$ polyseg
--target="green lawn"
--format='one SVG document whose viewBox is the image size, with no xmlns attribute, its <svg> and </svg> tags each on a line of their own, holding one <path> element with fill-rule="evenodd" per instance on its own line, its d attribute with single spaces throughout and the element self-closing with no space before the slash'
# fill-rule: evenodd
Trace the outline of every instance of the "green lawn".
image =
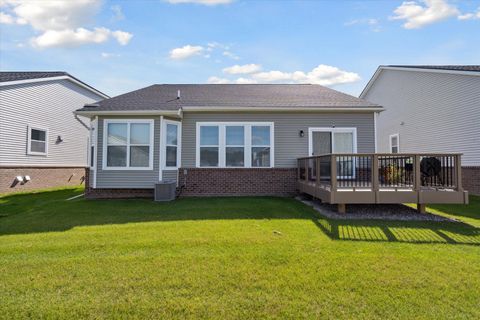
<svg viewBox="0 0 480 320">
<path fill-rule="evenodd" d="M 321 218 L 310 208 L 292 199 L 280 198 L 221 198 L 183 199 L 170 203 L 156 203 L 147 200 L 69 201 L 65 199 L 81 193 L 82 189 L 66 189 L 40 193 L 0 197 L 0 317 L 5 319 L 24 318 L 160 318 L 199 318 L 244 319 L 270 318 L 393 319 L 480 319 L 480 197 L 471 197 L 471 206 L 435 206 L 436 211 L 463 219 L 464 223 L 366 221 L 344 221 Z"/>
</svg>

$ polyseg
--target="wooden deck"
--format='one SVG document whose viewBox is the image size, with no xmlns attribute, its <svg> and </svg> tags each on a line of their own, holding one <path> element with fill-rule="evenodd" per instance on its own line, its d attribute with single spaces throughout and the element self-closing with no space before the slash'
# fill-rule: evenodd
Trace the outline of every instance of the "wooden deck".
<svg viewBox="0 0 480 320">
<path fill-rule="evenodd" d="M 298 188 L 300 192 L 308 194 L 324 202 L 339 205 L 339 211 L 344 213 L 346 204 L 417 203 L 418 211 L 425 212 L 425 204 L 434 203 L 468 203 L 468 192 L 462 189 L 461 154 L 329 154 L 318 156 L 298 158 Z"/>
</svg>

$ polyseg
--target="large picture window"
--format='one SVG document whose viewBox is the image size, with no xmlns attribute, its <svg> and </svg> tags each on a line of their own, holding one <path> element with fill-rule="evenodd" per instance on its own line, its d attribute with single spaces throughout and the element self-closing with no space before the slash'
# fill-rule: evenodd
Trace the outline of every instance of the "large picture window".
<svg viewBox="0 0 480 320">
<path fill-rule="evenodd" d="M 267 123 L 253 122 L 249 123 L 237 122 L 212 123 L 210 122 L 199 122 L 197 125 L 197 167 L 244 167 L 248 168 L 255 167 L 273 167 L 273 123 Z"/>
<path fill-rule="evenodd" d="M 144 170 L 148 169 L 152 169 L 153 157 L 153 120 L 105 120 L 104 131 L 104 139 L 105 143 L 104 152 L 104 169 L 140 169 Z"/>
<path fill-rule="evenodd" d="M 200 156 L 200 167 L 218 167 L 219 163 L 219 126 L 213 126 L 208 125 L 200 127 L 200 146 L 199 150 Z"/>
<path fill-rule="evenodd" d="M 28 127 L 28 138 L 27 153 L 31 155 L 47 155 L 48 151 L 48 130 L 34 127 Z"/>
</svg>

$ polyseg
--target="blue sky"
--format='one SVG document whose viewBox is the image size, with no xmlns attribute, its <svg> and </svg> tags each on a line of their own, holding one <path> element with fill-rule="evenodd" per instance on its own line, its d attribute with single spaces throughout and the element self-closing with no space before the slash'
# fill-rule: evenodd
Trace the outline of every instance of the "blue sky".
<svg viewBox="0 0 480 320">
<path fill-rule="evenodd" d="M 318 83 L 355 95 L 359 94 L 377 67 L 382 64 L 480 64 L 480 1 L 426 0 L 404 2 L 400 1 L 297 1 L 193 0 L 107 1 L 93 0 L 47 1 L 0 0 L 0 67 L 2 71 L 25 70 L 59 70 L 66 71 L 112 96 L 155 83 Z"/>
</svg>

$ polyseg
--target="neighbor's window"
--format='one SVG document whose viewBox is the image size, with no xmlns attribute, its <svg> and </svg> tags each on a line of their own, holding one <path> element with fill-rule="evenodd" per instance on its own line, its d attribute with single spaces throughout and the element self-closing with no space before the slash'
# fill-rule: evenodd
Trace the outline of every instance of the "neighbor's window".
<svg viewBox="0 0 480 320">
<path fill-rule="evenodd" d="M 272 143 L 273 123 L 227 123 L 199 123 L 197 131 L 199 138 L 199 144 L 197 147 L 197 165 L 201 167 L 268 167 L 272 166 Z"/>
<path fill-rule="evenodd" d="M 106 168 L 113 168 L 151 169 L 152 165 L 153 139 L 153 121 L 144 122 L 140 121 L 106 121 L 107 142 L 106 147 Z"/>
<path fill-rule="evenodd" d="M 177 167 L 178 159 L 178 154 L 179 150 L 178 146 L 179 142 L 179 125 L 174 123 L 166 122 L 166 136 L 165 167 Z"/>
<path fill-rule="evenodd" d="M 390 149 L 391 153 L 399 153 L 399 134 L 392 134 L 394 135 L 390 135 Z"/>
<path fill-rule="evenodd" d="M 219 163 L 219 126 L 200 126 L 200 167 L 217 167 Z"/>
<path fill-rule="evenodd" d="M 48 136 L 47 131 L 48 130 L 30 127 L 28 129 L 28 154 L 35 155 L 47 155 L 47 147 L 48 149 L 47 142 L 48 144 L 47 139 Z"/>
</svg>

